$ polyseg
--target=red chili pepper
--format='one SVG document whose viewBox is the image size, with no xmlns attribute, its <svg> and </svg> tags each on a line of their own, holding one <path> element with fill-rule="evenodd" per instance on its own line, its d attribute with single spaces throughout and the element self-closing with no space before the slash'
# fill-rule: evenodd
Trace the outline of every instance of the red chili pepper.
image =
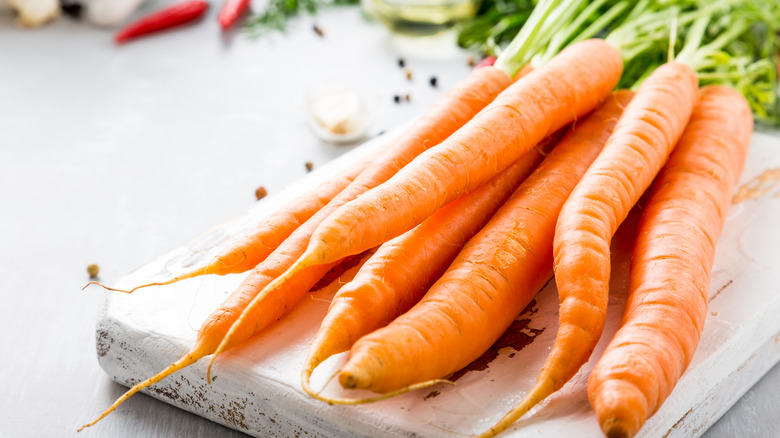
<svg viewBox="0 0 780 438">
<path fill-rule="evenodd" d="M 251 0 L 225 0 L 218 16 L 218 20 L 223 30 L 226 30 L 232 27 L 239 19 L 242 16 L 249 10 Z"/>
<path fill-rule="evenodd" d="M 115 37 L 115 43 L 121 44 L 140 36 L 179 26 L 196 20 L 202 16 L 210 5 L 205 1 L 195 0 L 177 3 L 159 10 L 132 23 L 117 33 Z"/>
<path fill-rule="evenodd" d="M 496 61 L 496 57 L 491 55 L 484 58 L 474 67 L 477 68 L 494 65 L 495 61 Z"/>
</svg>

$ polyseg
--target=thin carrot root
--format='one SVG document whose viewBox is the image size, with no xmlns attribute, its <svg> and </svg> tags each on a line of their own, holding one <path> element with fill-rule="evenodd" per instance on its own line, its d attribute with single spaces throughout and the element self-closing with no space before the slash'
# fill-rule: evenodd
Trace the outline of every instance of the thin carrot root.
<svg viewBox="0 0 780 438">
<path fill-rule="evenodd" d="M 316 399 L 332 405 L 358 405 L 372 403 L 384 400 L 412 391 L 427 388 L 439 384 L 444 384 L 455 385 L 455 382 L 444 379 L 436 379 L 422 382 L 407 386 L 391 392 L 372 397 L 362 398 L 356 399 L 331 397 L 323 396 L 321 392 L 315 391 L 311 388 L 310 381 L 311 372 L 302 379 L 302 387 L 307 394 Z"/>
<path fill-rule="evenodd" d="M 317 398 L 324 389 L 338 376 L 337 372 L 332 374 L 325 383 L 322 388 L 318 391 L 314 391 L 311 385 L 310 380 L 313 373 L 313 369 L 307 369 L 303 371 L 302 382 L 302 386 L 305 392 L 313 397 Z"/>
<path fill-rule="evenodd" d="M 441 383 L 456 385 L 453 381 L 442 379 L 435 379 L 417 383 L 378 396 L 359 399 L 335 398 L 324 396 L 320 393 L 330 382 L 334 377 L 338 376 L 338 372 L 330 377 L 323 388 L 319 391 L 315 391 L 311 386 L 311 377 L 315 368 L 331 356 L 317 356 L 308 358 L 301 374 L 301 385 L 303 390 L 311 397 L 329 404 L 330 405 L 338 404 L 343 405 L 357 405 L 371 403 L 383 400 L 415 390 L 425 388 Z"/>
<path fill-rule="evenodd" d="M 316 367 L 329 358 L 331 355 L 325 356 L 323 353 L 316 356 L 310 354 L 306 361 L 301 374 L 301 384 L 302 388 L 307 394 L 316 399 L 330 403 L 328 398 L 321 396 L 320 393 L 338 374 L 338 372 L 334 373 L 328 380 L 320 391 L 315 391 L 311 386 L 311 377 Z M 316 354 L 319 352 L 312 352 Z"/>
<path fill-rule="evenodd" d="M 510 411 L 497 423 L 488 430 L 479 435 L 478 438 L 489 438 L 497 435 L 513 425 L 516 421 L 522 417 L 543 400 L 553 393 L 555 389 L 550 381 L 543 381 L 537 383 L 520 403 Z"/>
<path fill-rule="evenodd" d="M 189 353 L 178 361 L 172 364 L 166 369 L 154 376 L 142 382 L 137 384 L 132 387 L 120 397 L 107 409 L 97 418 L 93 421 L 80 427 L 77 432 L 92 426 L 108 415 L 132 395 L 139 391 L 160 381 L 169 375 L 182 369 L 198 361 L 203 356 L 194 351 Z"/>
<path fill-rule="evenodd" d="M 193 278 L 198 276 L 207 274 L 208 267 L 201 267 L 163 282 L 155 282 L 143 284 L 130 289 L 123 289 L 111 287 L 97 281 L 90 281 L 81 289 L 84 290 L 91 285 L 97 285 L 107 290 L 125 293 L 131 293 L 139 289 L 154 286 L 159 286 L 168 285 L 186 279 Z"/>
</svg>

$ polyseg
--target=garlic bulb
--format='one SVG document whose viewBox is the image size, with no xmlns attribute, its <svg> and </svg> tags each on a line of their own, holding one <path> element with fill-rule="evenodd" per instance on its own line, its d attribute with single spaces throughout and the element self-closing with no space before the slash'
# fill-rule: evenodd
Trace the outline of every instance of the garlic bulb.
<svg viewBox="0 0 780 438">
<path fill-rule="evenodd" d="M 25 27 L 38 27 L 50 21 L 59 15 L 60 9 L 59 0 L 7 0 L 7 5 L 14 9 L 18 15 L 17 19 L 17 23 Z"/>
</svg>

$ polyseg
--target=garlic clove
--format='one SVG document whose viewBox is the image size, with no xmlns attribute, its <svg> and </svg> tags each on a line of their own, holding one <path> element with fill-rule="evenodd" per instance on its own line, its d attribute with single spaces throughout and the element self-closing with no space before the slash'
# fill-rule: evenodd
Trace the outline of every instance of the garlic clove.
<svg viewBox="0 0 780 438">
<path fill-rule="evenodd" d="M 307 100 L 309 121 L 315 133 L 324 141 L 335 143 L 346 143 L 359 140 L 364 136 L 370 123 L 369 112 L 360 94 L 350 85 L 332 83 L 314 88 L 308 94 Z"/>
<path fill-rule="evenodd" d="M 87 18 L 89 22 L 97 26 L 110 27 L 118 26 L 127 20 L 146 0 L 91 0 L 87 5 Z"/>
</svg>

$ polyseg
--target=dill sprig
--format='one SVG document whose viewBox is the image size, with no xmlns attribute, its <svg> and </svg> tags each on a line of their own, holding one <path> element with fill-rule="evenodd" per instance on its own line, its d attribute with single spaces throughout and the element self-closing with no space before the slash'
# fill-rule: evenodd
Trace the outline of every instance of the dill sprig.
<svg viewBox="0 0 780 438">
<path fill-rule="evenodd" d="M 269 0 L 267 7 L 262 12 L 256 13 L 252 13 L 243 24 L 243 29 L 253 36 L 258 36 L 270 31 L 286 32 L 287 21 L 303 13 L 314 15 L 321 7 L 338 6 L 358 5 L 361 0 Z"/>
</svg>

